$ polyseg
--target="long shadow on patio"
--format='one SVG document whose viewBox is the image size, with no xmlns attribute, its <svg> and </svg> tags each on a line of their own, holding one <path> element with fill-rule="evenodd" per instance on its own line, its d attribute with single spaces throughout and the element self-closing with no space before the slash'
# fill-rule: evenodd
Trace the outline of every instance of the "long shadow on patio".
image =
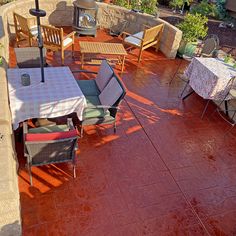
<svg viewBox="0 0 236 236">
<path fill-rule="evenodd" d="M 70 174 L 72 167 L 68 164 L 53 165 L 32 168 L 34 181 L 34 186 L 30 188 L 28 173 L 24 166 L 25 161 L 22 155 L 22 145 L 17 145 L 18 154 L 21 164 L 19 175 L 19 186 L 21 197 L 23 231 L 24 235 L 126 235 L 232 235 L 236 234 L 236 159 L 235 130 L 226 136 L 223 135 L 228 127 L 226 123 L 216 115 L 210 116 L 215 108 L 213 104 L 209 107 L 205 118 L 201 120 L 200 115 L 205 104 L 204 100 L 197 95 L 193 95 L 183 102 L 177 97 L 183 85 L 176 75 L 178 71 L 184 70 L 187 63 L 179 59 L 169 61 L 160 53 L 155 53 L 153 48 L 143 52 L 143 61 L 137 65 L 137 58 L 130 54 L 126 60 L 124 73 L 120 75 L 120 67 L 115 68 L 127 88 L 128 92 L 119 115 L 117 133 L 113 135 L 113 129 L 109 126 L 93 126 L 87 127 L 83 138 L 79 140 L 79 157 L 77 161 L 77 178 L 73 179 Z M 75 40 L 108 41 L 115 40 L 99 30 L 97 38 L 85 37 L 78 38 Z M 79 54 L 76 62 L 72 60 L 69 51 L 66 55 L 66 64 L 72 69 L 80 69 Z M 55 55 L 48 54 L 48 63 L 57 67 L 61 61 L 59 53 Z M 15 65 L 14 56 L 12 52 L 11 66 Z M 75 50 L 79 50 L 77 42 Z"/>
</svg>

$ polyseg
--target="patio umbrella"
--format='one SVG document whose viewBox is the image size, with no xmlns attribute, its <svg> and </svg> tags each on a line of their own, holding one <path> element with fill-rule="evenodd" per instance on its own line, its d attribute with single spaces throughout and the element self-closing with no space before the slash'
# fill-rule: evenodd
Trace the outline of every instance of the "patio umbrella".
<svg viewBox="0 0 236 236">
<path fill-rule="evenodd" d="M 38 37 L 38 45 L 40 52 L 40 60 L 41 76 L 41 82 L 45 82 L 44 77 L 44 66 L 43 49 L 43 43 L 41 31 L 40 26 L 40 17 L 42 17 L 46 16 L 46 12 L 43 10 L 39 9 L 39 4 L 38 0 L 35 0 L 35 9 L 30 9 L 29 12 L 31 15 L 36 16 L 37 20 Z"/>
</svg>

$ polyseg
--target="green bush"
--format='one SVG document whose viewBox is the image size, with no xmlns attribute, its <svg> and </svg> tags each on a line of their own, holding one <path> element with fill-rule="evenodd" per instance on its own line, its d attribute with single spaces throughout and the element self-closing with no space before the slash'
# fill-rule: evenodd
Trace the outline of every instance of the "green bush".
<svg viewBox="0 0 236 236">
<path fill-rule="evenodd" d="M 130 6 L 128 1 L 126 0 L 115 0 L 113 1 L 115 5 L 121 6 L 126 8 L 130 8 L 132 6 Z"/>
<path fill-rule="evenodd" d="M 185 3 L 189 6 L 190 4 L 193 0 L 171 0 L 169 4 L 170 6 L 171 7 L 175 9 L 178 8 L 182 8 L 183 7 Z"/>
<path fill-rule="evenodd" d="M 225 7 L 226 1 L 227 0 L 217 0 L 216 3 L 216 17 L 221 20 L 225 20 L 225 19 L 229 18 L 229 16 Z"/>
<path fill-rule="evenodd" d="M 155 15 L 157 11 L 157 7 L 158 3 L 156 0 L 142 0 L 141 3 L 141 10 L 146 13 L 149 14 Z"/>
<path fill-rule="evenodd" d="M 183 32 L 183 40 L 187 42 L 195 42 L 199 39 L 204 38 L 207 34 L 208 28 L 206 25 L 208 21 L 208 18 L 199 14 L 187 14 L 184 18 L 184 20 L 176 26 Z"/>
<path fill-rule="evenodd" d="M 209 16 L 216 17 L 217 13 L 216 14 L 217 9 L 216 11 L 216 6 L 217 5 L 208 3 L 208 0 L 203 0 L 200 4 L 196 5 L 193 8 L 192 7 L 190 12 L 193 14 L 197 14 L 196 13 L 206 16 Z"/>
<path fill-rule="evenodd" d="M 116 5 L 117 5 L 130 9 L 132 8 L 133 9 L 139 10 L 143 12 L 148 14 L 152 14 L 155 15 L 157 11 L 157 4 L 158 6 L 157 0 L 129 0 L 131 1 L 125 0 L 115 0 L 114 3 Z"/>
</svg>

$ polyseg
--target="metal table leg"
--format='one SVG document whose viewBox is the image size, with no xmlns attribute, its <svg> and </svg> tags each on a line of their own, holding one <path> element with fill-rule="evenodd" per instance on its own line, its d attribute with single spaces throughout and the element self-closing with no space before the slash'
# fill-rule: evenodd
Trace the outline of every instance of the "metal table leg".
<svg viewBox="0 0 236 236">
<path fill-rule="evenodd" d="M 229 116 L 228 109 L 228 105 L 227 100 L 224 101 L 225 105 L 225 112 L 227 116 Z"/>
</svg>

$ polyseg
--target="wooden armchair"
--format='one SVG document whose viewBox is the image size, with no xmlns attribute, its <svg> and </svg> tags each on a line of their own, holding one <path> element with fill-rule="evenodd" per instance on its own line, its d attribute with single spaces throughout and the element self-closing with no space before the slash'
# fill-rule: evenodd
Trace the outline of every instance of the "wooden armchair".
<svg viewBox="0 0 236 236">
<path fill-rule="evenodd" d="M 16 35 L 16 39 L 17 47 L 19 47 L 19 41 L 21 41 L 23 39 L 28 39 L 29 41 L 29 46 L 32 46 L 32 40 L 34 39 L 36 40 L 38 33 L 38 31 L 36 23 L 36 18 L 34 17 L 26 18 L 14 12 L 13 15 L 15 29 Z"/>
<path fill-rule="evenodd" d="M 142 51 L 152 46 L 154 46 L 156 47 L 156 51 L 159 49 L 160 41 L 162 34 L 164 26 L 164 24 L 160 24 L 160 25 L 155 26 L 144 30 L 144 31 L 139 32 L 132 35 L 126 32 L 123 32 L 123 42 L 130 45 L 130 46 L 139 48 L 140 50 L 138 57 L 138 62 L 140 62 L 141 61 Z"/>
<path fill-rule="evenodd" d="M 64 35 L 63 28 L 58 28 L 51 26 L 49 26 L 41 25 L 41 27 L 43 38 L 44 47 L 53 51 L 61 51 L 61 55 L 62 65 L 64 65 L 64 52 L 68 47 L 72 46 L 72 57 L 74 54 L 74 38 L 75 32 L 71 32 L 71 33 L 65 36 Z"/>
</svg>

